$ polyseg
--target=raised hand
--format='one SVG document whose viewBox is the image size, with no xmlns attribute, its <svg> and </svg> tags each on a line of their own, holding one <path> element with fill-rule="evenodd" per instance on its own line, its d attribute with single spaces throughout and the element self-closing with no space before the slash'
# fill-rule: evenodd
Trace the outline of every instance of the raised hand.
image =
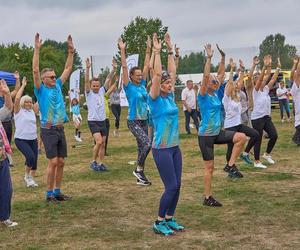
<svg viewBox="0 0 300 250">
<path fill-rule="evenodd" d="M 116 69 L 117 67 L 117 62 L 115 58 L 113 57 L 112 61 L 112 65 L 113 69 Z"/>
<path fill-rule="evenodd" d="M 126 45 L 126 43 L 124 43 L 121 37 L 118 39 L 118 45 L 120 49 L 120 50 L 125 49 Z"/>
<path fill-rule="evenodd" d="M 253 65 L 258 65 L 260 61 L 259 60 L 258 56 L 255 56 L 253 59 Z"/>
<path fill-rule="evenodd" d="M 205 50 L 208 58 L 211 58 L 213 55 L 213 51 L 211 45 L 212 44 L 207 44 L 205 45 L 204 46 Z"/>
<path fill-rule="evenodd" d="M 14 72 L 14 76 L 16 79 L 20 79 L 20 76 L 18 71 L 16 71 Z"/>
<path fill-rule="evenodd" d="M 172 51 L 173 45 L 172 47 L 171 40 L 169 33 L 166 33 L 164 37 L 164 41 L 165 41 L 169 51 Z"/>
<path fill-rule="evenodd" d="M 88 70 L 91 66 L 90 59 L 88 57 L 86 60 L 86 67 Z"/>
<path fill-rule="evenodd" d="M 69 52 L 73 53 L 74 51 L 74 47 L 71 35 L 68 35 L 67 42 L 68 48 L 68 52 Z"/>
<path fill-rule="evenodd" d="M 244 70 L 245 68 L 243 61 L 240 59 L 239 62 L 239 66 L 241 70 Z"/>
<path fill-rule="evenodd" d="M 39 33 L 36 33 L 35 38 L 35 49 L 39 49 L 41 47 L 42 41 L 40 38 L 40 37 Z"/>
<path fill-rule="evenodd" d="M 263 59 L 264 63 L 264 66 L 267 67 L 271 66 L 272 60 L 272 59 L 270 55 L 266 55 L 266 57 L 265 55 Z"/>
<path fill-rule="evenodd" d="M 27 79 L 25 75 L 22 80 L 22 86 L 24 86 L 24 88 L 25 88 L 27 84 Z"/>
<path fill-rule="evenodd" d="M 147 37 L 147 49 L 149 49 L 149 53 L 152 45 L 151 42 L 151 39 L 149 35 Z"/>
<path fill-rule="evenodd" d="M 279 56 L 277 59 L 277 68 L 281 69 L 281 64 Z"/>
<path fill-rule="evenodd" d="M 9 94 L 10 92 L 10 91 L 5 80 L 3 79 L 1 79 L 0 82 L 0 90 L 5 96 L 5 94 Z"/>
<path fill-rule="evenodd" d="M 178 47 L 177 47 L 176 43 L 174 47 L 175 51 L 175 54 L 179 56 L 180 53 L 179 52 L 180 48 Z"/>
<path fill-rule="evenodd" d="M 235 70 L 234 69 L 236 65 L 233 60 L 231 57 L 229 61 L 231 70 Z"/>
<path fill-rule="evenodd" d="M 158 40 L 158 37 L 156 33 L 154 33 L 153 36 L 153 48 L 155 52 L 160 52 L 161 48 L 161 41 Z"/>
<path fill-rule="evenodd" d="M 224 52 L 218 45 L 217 43 L 216 46 L 218 50 L 222 57 L 225 57 L 225 53 Z"/>
</svg>

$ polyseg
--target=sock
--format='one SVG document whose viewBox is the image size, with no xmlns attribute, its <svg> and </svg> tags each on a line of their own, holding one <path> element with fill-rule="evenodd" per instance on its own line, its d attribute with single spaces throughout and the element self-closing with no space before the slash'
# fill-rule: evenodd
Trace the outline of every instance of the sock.
<svg viewBox="0 0 300 250">
<path fill-rule="evenodd" d="M 48 190 L 46 193 L 46 198 L 53 196 L 53 191 L 52 190 Z"/>
<path fill-rule="evenodd" d="M 62 191 L 58 188 L 54 189 L 54 192 L 53 192 L 55 196 L 59 195 L 61 192 Z"/>
<path fill-rule="evenodd" d="M 81 136 L 81 132 L 82 131 L 78 130 L 78 135 L 79 139 Z"/>
<path fill-rule="evenodd" d="M 76 137 L 78 134 L 78 129 L 76 128 L 75 133 Z"/>
<path fill-rule="evenodd" d="M 241 153 L 244 155 L 242 156 L 248 156 L 250 154 L 246 152 Z"/>
<path fill-rule="evenodd" d="M 136 168 L 136 172 L 137 170 L 139 172 L 144 170 L 143 167 L 137 166 Z"/>
</svg>

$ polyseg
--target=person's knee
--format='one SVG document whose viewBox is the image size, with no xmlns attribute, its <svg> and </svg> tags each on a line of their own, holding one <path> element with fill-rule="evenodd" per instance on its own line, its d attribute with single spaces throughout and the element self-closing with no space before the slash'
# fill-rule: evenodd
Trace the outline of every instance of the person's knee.
<svg viewBox="0 0 300 250">
<path fill-rule="evenodd" d="M 49 164 L 47 165 L 51 168 L 53 168 L 57 167 L 58 163 L 58 159 L 56 156 L 55 158 L 49 159 Z"/>
<path fill-rule="evenodd" d="M 271 133 L 268 133 L 270 141 L 271 140 L 277 140 L 278 139 L 278 135 L 276 131 L 275 131 Z"/>
<path fill-rule="evenodd" d="M 239 132 L 235 133 L 235 134 L 233 139 L 235 144 L 237 143 L 242 144 L 246 143 L 247 139 L 246 135 L 244 133 L 240 133 Z"/>
<path fill-rule="evenodd" d="M 28 167 L 33 167 L 33 165 L 34 165 L 36 161 L 36 157 L 32 154 L 28 155 L 26 158 L 26 162 Z"/>
<path fill-rule="evenodd" d="M 57 163 L 58 167 L 63 167 L 64 165 L 64 161 L 65 163 L 64 158 L 60 158 L 62 157 L 58 158 Z"/>
</svg>

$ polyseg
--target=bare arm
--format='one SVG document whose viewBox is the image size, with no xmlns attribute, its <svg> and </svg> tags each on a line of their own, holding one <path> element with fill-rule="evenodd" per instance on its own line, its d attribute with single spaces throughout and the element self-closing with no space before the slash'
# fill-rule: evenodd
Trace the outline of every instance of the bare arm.
<svg viewBox="0 0 300 250">
<path fill-rule="evenodd" d="M 258 79 L 257 80 L 255 86 L 255 90 L 258 91 L 262 88 L 263 88 L 262 86 L 265 74 L 266 69 L 270 67 L 271 67 L 271 59 L 268 55 L 266 56 L 265 56 L 263 60 L 264 60 L 264 64 Z"/>
<path fill-rule="evenodd" d="M 297 55 L 293 60 L 293 65 L 291 70 L 291 74 L 290 78 L 292 82 L 294 81 L 294 77 L 295 71 L 297 68 L 299 62 L 299 58 Z"/>
<path fill-rule="evenodd" d="M 175 61 L 176 69 L 178 69 L 179 65 L 180 56 L 179 52 L 180 48 L 177 47 L 175 43 Z"/>
<path fill-rule="evenodd" d="M 90 87 L 89 76 L 91 64 L 89 58 L 86 59 L 86 63 L 85 78 L 85 92 L 88 93 L 90 92 Z"/>
<path fill-rule="evenodd" d="M 239 77 L 237 81 L 237 86 L 238 84 L 239 90 L 240 88 L 241 90 L 244 85 L 244 74 L 245 68 L 244 64 L 242 60 L 239 60 L 239 65 L 240 73 Z"/>
<path fill-rule="evenodd" d="M 143 79 L 146 80 L 147 80 L 147 79 L 149 72 L 150 57 L 151 49 L 151 41 L 150 36 L 147 36 L 147 45 L 145 58 L 144 62 L 143 75 Z"/>
<path fill-rule="evenodd" d="M 16 71 L 15 70 L 14 75 L 16 79 L 16 83 L 15 88 L 11 93 L 12 98 L 13 98 L 17 95 L 16 94 L 20 88 L 21 85 L 20 80 L 20 76 L 18 71 Z"/>
<path fill-rule="evenodd" d="M 126 44 L 121 40 L 123 39 L 119 38 L 118 43 L 119 49 L 120 47 L 121 59 L 122 75 L 122 81 L 125 86 L 127 86 L 129 82 L 128 70 L 126 60 L 126 55 L 125 50 Z"/>
<path fill-rule="evenodd" d="M 60 78 L 63 84 L 66 80 L 67 80 L 70 75 L 72 71 L 73 66 L 74 52 L 74 47 L 71 35 L 69 35 L 67 39 L 68 49 L 68 54 L 64 70 Z"/>
<path fill-rule="evenodd" d="M 207 57 L 204 69 L 203 80 L 200 89 L 200 93 L 202 96 L 206 94 L 207 90 L 207 85 L 209 81 L 210 72 L 211 64 L 211 59 L 213 55 L 213 51 L 211 47 L 211 44 L 207 44 L 204 46 L 206 51 Z"/>
<path fill-rule="evenodd" d="M 166 33 L 164 38 L 167 45 L 168 51 L 168 73 L 170 74 L 171 78 L 171 80 L 173 88 L 174 88 L 176 80 L 176 66 L 173 54 L 173 47 L 171 43 L 171 39 L 169 33 Z"/>
<path fill-rule="evenodd" d="M 273 86 L 277 80 L 279 73 L 281 69 L 280 57 L 279 59 L 278 57 L 277 62 L 277 68 L 275 72 L 272 77 L 273 78 L 269 81 L 268 85 L 269 89 L 272 89 Z"/>
<path fill-rule="evenodd" d="M 225 54 L 223 50 L 218 46 L 218 45 L 217 43 L 217 48 L 221 55 L 221 59 L 218 69 L 217 76 L 219 83 L 222 83 L 223 80 L 225 75 Z"/>
<path fill-rule="evenodd" d="M 15 98 L 14 107 L 14 114 L 17 114 L 20 110 L 21 106 L 20 108 L 20 100 L 23 94 L 25 88 L 27 84 L 27 80 L 26 77 L 23 77 L 22 81 L 22 85 L 18 91 Z"/>
<path fill-rule="evenodd" d="M 234 92 L 234 86 L 233 75 L 233 71 L 235 67 L 235 63 L 234 63 L 232 58 L 230 58 L 230 72 L 229 79 L 225 87 L 225 95 L 229 97 L 233 96 L 232 95 L 233 90 Z"/>
<path fill-rule="evenodd" d="M 40 38 L 39 33 L 36 33 L 35 38 L 35 45 L 33 57 L 33 64 L 32 62 L 33 68 L 33 78 L 34 84 L 37 89 L 39 89 L 41 84 L 40 74 L 39 67 L 39 51 L 41 46 L 42 40 L 40 40 Z"/>
<path fill-rule="evenodd" d="M 104 86 L 107 91 L 109 89 L 112 82 L 112 78 L 114 77 L 117 67 L 117 63 L 115 59 L 113 57 L 112 64 L 112 69 L 108 75 L 107 75 Z"/>
<path fill-rule="evenodd" d="M 300 63 L 298 63 L 296 69 L 294 79 L 294 81 L 298 88 L 300 87 Z"/>
<path fill-rule="evenodd" d="M 162 70 L 161 61 L 160 51 L 161 49 L 161 42 L 159 41 L 156 33 L 154 33 L 153 36 L 153 48 L 155 56 L 154 57 L 154 76 L 152 79 L 152 87 L 151 85 L 150 95 L 152 99 L 156 99 L 160 94 L 160 86 Z"/>
<path fill-rule="evenodd" d="M 0 90 L 3 94 L 5 103 L 5 107 L 9 110 L 11 111 L 13 108 L 13 104 L 12 99 L 9 88 L 8 87 L 5 80 L 3 79 L 1 79 L 0 82 Z"/>
</svg>

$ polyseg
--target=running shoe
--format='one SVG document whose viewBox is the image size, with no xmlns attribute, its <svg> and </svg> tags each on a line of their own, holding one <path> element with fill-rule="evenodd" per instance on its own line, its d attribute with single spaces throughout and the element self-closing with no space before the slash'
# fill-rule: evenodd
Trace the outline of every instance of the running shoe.
<svg viewBox="0 0 300 250">
<path fill-rule="evenodd" d="M 8 219 L 4 221 L 1 221 L 1 223 L 8 227 L 13 227 L 18 225 L 18 223 L 16 222 L 14 222 L 9 219 Z"/>
<path fill-rule="evenodd" d="M 60 203 L 60 201 L 56 199 L 53 195 L 46 197 L 46 202 L 49 204 L 56 204 Z"/>
<path fill-rule="evenodd" d="M 144 173 L 144 171 L 137 171 L 137 170 L 136 168 L 133 172 L 133 175 L 140 181 L 144 183 L 145 183 L 149 182 Z"/>
<path fill-rule="evenodd" d="M 100 171 L 99 165 L 98 165 L 96 161 L 92 161 L 94 162 L 90 163 L 90 168 L 95 171 Z"/>
<path fill-rule="evenodd" d="M 258 168 L 265 169 L 268 167 L 264 165 L 260 162 L 255 162 L 254 165 L 254 167 Z"/>
<path fill-rule="evenodd" d="M 58 193 L 60 194 L 54 195 L 54 196 L 57 201 L 67 201 L 72 199 L 72 197 L 64 194 L 62 193 Z"/>
<path fill-rule="evenodd" d="M 270 155 L 269 155 L 265 153 L 264 153 L 262 157 L 270 164 L 275 164 L 275 162 Z"/>
<path fill-rule="evenodd" d="M 184 230 L 184 226 L 181 225 L 177 223 L 174 217 L 173 216 L 170 220 L 166 220 L 166 223 L 169 228 L 176 231 L 182 231 Z"/>
<path fill-rule="evenodd" d="M 220 203 L 211 196 L 208 197 L 210 198 L 206 198 L 205 196 L 203 203 L 203 205 L 207 206 L 216 207 L 220 207 L 223 205 Z"/>
<path fill-rule="evenodd" d="M 240 156 L 240 159 L 244 160 L 244 162 L 250 165 L 254 164 L 253 163 L 249 156 L 249 154 L 245 154 L 243 152 Z"/>
<path fill-rule="evenodd" d="M 242 174 L 234 164 L 232 167 L 227 166 L 229 165 L 227 163 L 225 167 L 224 166 L 224 171 L 228 173 L 228 177 L 233 178 L 243 178 L 243 175 Z"/>
<path fill-rule="evenodd" d="M 174 231 L 168 227 L 168 226 L 164 219 L 163 221 L 159 222 L 158 224 L 155 222 L 154 221 L 153 227 L 153 231 L 158 234 L 162 234 L 166 236 L 174 234 Z"/>
<path fill-rule="evenodd" d="M 98 168 L 99 170 L 97 171 L 108 171 L 108 170 L 107 166 L 102 163 L 103 164 L 98 164 Z"/>
<path fill-rule="evenodd" d="M 137 185 L 146 186 L 150 186 L 152 183 L 149 181 L 145 181 L 143 182 L 138 179 L 137 180 Z"/>
</svg>

